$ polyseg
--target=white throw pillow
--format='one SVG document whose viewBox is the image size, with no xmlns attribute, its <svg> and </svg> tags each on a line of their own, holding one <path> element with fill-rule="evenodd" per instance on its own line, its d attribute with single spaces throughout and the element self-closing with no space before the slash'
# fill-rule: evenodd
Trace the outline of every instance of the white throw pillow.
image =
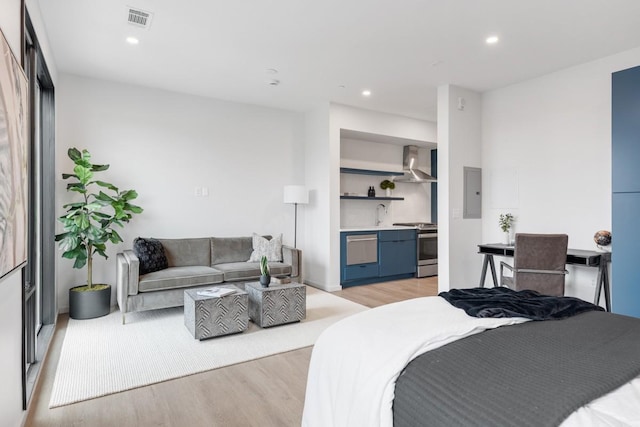
<svg viewBox="0 0 640 427">
<path fill-rule="evenodd" d="M 253 251 L 248 262 L 259 262 L 262 256 L 267 256 L 267 261 L 274 262 L 282 262 L 282 234 L 276 236 L 269 240 L 253 232 L 253 243 L 252 241 Z"/>
</svg>

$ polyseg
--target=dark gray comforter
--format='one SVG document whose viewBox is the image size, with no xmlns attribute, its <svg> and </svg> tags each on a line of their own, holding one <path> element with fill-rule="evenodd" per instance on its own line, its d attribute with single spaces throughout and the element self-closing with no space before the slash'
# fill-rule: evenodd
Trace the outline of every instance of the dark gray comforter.
<svg viewBox="0 0 640 427">
<path fill-rule="evenodd" d="M 560 297 L 543 295 L 533 290 L 525 290 L 517 291 L 504 287 L 486 288 L 454 289 L 438 294 L 455 307 L 463 309 L 468 315 L 481 318 L 523 317 L 534 320 L 562 319 L 589 311 L 603 311 L 603 308 L 575 297 Z"/>
<path fill-rule="evenodd" d="M 619 387 L 640 374 L 640 319 L 596 311 L 592 311 L 562 320 L 537 321 L 495 329 L 465 338 L 424 354 L 411 361 L 397 380 L 393 408 L 395 427 L 414 426 L 556 426 L 581 406 Z"/>
</svg>

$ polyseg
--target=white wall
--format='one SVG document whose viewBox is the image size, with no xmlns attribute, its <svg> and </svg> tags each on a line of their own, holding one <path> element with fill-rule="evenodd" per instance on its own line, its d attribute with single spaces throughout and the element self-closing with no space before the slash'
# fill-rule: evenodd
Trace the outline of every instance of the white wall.
<svg viewBox="0 0 640 427">
<path fill-rule="evenodd" d="M 305 122 L 305 181 L 309 191 L 309 204 L 300 208 L 305 219 L 303 225 L 303 237 L 297 246 L 303 250 L 303 273 L 305 282 L 322 289 L 329 290 L 336 290 L 335 285 L 330 282 L 329 275 L 331 268 L 331 241 L 329 231 L 331 227 L 331 212 L 330 177 L 328 172 L 330 168 L 329 126 L 329 104 L 306 113 Z"/>
<path fill-rule="evenodd" d="M 70 146 L 89 150 L 95 162 L 111 164 L 111 168 L 102 174 L 102 179 L 124 189 L 133 188 L 140 194 L 136 202 L 146 210 L 132 220 L 121 234 L 126 243 L 109 249 L 109 259 L 96 258 L 94 262 L 94 281 L 115 284 L 115 253 L 130 246 L 137 235 L 170 238 L 216 236 L 251 236 L 252 232 L 264 234 L 283 234 L 284 244 L 293 244 L 293 206 L 283 204 L 283 186 L 294 183 L 304 184 L 303 151 L 303 116 L 292 112 L 184 95 L 158 90 L 62 74 L 57 90 L 58 108 L 57 175 L 71 170 L 72 164 L 65 153 Z M 58 294 L 61 311 L 68 307 L 67 289 L 85 282 L 85 271 L 73 270 L 71 261 L 61 260 L 58 274 Z M 65 182 L 59 179 L 57 183 L 58 209 L 73 196 L 65 192 Z M 199 197 L 195 195 L 195 187 L 208 187 L 209 197 Z"/>
<path fill-rule="evenodd" d="M 445 291 L 451 288 L 468 288 L 477 286 L 482 259 L 477 254 L 477 244 L 481 243 L 482 233 L 482 223 L 480 219 L 463 219 L 463 211 L 464 167 L 481 167 L 481 95 L 475 92 L 451 85 L 438 87 L 438 236 L 439 250 L 438 279 L 439 291 Z M 458 109 L 460 99 L 463 99 L 464 109 Z"/>
<path fill-rule="evenodd" d="M 510 211 L 516 216 L 515 232 L 544 232 L 569 234 L 569 247 L 596 250 L 592 235 L 599 229 L 611 230 L 611 72 L 640 65 L 640 49 L 635 49 L 484 94 L 483 99 L 482 143 L 484 180 L 483 185 L 483 240 L 488 242 L 501 240 L 498 222 L 499 213 Z M 573 266 L 567 279 L 567 294 L 590 300 L 594 297 L 595 269 Z"/>
</svg>

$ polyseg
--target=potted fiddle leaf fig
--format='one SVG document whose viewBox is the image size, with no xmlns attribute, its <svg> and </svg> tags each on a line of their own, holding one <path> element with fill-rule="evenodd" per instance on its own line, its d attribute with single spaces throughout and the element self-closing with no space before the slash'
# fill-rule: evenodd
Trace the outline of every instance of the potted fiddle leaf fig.
<svg viewBox="0 0 640 427">
<path fill-rule="evenodd" d="M 260 283 L 262 287 L 269 287 L 269 286 L 271 279 L 270 274 L 270 270 L 266 256 L 262 256 L 260 260 L 260 268 L 261 274 L 260 279 Z"/>
<path fill-rule="evenodd" d="M 86 150 L 79 151 L 75 148 L 70 148 L 67 155 L 75 164 L 73 173 L 63 174 L 62 179 L 71 181 L 67 184 L 67 191 L 77 193 L 80 200 L 63 205 L 67 212 L 57 219 L 63 224 L 63 232 L 54 236 L 63 252 L 62 257 L 74 260 L 73 268 L 80 269 L 87 267 L 87 283 L 69 289 L 69 316 L 74 319 L 86 319 L 103 316 L 110 312 L 111 286 L 107 284 L 95 284 L 92 277 L 94 256 L 98 255 L 107 259 L 106 249 L 109 242 L 115 244 L 124 242 L 114 227 L 121 227 L 132 219 L 133 215 L 141 213 L 144 209 L 131 203 L 139 195 L 133 190 L 120 190 L 112 184 L 97 179 L 93 176 L 98 172 L 106 171 L 110 165 L 91 164 L 91 154 Z"/>
</svg>

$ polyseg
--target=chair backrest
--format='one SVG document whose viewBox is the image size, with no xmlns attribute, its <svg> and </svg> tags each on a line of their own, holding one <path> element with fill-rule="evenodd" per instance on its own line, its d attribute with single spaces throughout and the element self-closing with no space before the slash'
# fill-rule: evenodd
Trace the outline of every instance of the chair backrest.
<svg viewBox="0 0 640 427">
<path fill-rule="evenodd" d="M 527 272 L 517 272 L 521 269 L 563 271 L 565 270 L 568 241 L 568 236 L 564 234 L 535 234 L 517 233 L 515 237 L 514 262 L 514 274 L 515 290 L 532 289 L 546 295 L 560 296 L 564 295 L 565 279 L 565 274 L 546 274 Z"/>
</svg>

